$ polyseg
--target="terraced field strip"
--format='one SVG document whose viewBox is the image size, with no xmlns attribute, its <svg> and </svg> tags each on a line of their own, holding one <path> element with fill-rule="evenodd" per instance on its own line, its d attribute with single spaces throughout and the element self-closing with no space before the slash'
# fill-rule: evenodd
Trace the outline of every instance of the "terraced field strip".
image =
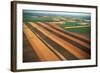
<svg viewBox="0 0 100 73">
<path fill-rule="evenodd" d="M 90 45 L 82 41 L 72 37 L 59 31 L 57 31 L 57 30 L 52 28 L 47 24 L 41 22 L 37 22 L 36 24 L 42 27 L 43 27 L 49 31 L 54 33 L 54 34 L 67 41 L 76 46 L 82 50 L 88 52 L 86 53 L 90 53 Z"/>
<path fill-rule="evenodd" d="M 32 48 L 32 47 L 29 42 L 24 33 L 23 36 L 23 62 L 36 62 L 40 61 L 40 60 L 36 53 Z"/>
<path fill-rule="evenodd" d="M 31 25 L 40 31 L 46 36 L 50 39 L 57 43 L 58 44 L 66 49 L 66 51 L 68 51 L 78 58 L 81 59 L 85 59 L 90 57 L 89 54 L 88 54 L 85 52 L 81 50 L 75 46 L 74 46 L 68 42 L 64 40 L 61 38 L 60 38 L 56 35 L 55 35 L 51 32 L 50 32 L 42 27 L 41 27 L 34 23 L 30 22 L 29 22 Z"/>
<path fill-rule="evenodd" d="M 86 48 L 90 48 L 90 45 L 74 37 L 69 35 L 70 34 L 66 34 L 63 32 L 57 31 L 57 30 L 51 27 L 47 24 L 45 23 L 39 22 L 36 24 L 40 24 L 41 27 L 41 25 L 47 29 L 59 34 L 59 35 L 64 36 L 63 39 L 65 37 L 66 38 L 65 41 L 67 38 L 72 40 L 76 42 L 81 45 L 85 46 Z"/>
<path fill-rule="evenodd" d="M 79 58 L 76 57 L 68 51 L 66 50 L 64 49 L 66 48 L 64 48 L 52 40 L 46 36 L 40 31 L 35 28 L 29 24 L 25 24 L 31 29 L 31 31 L 37 35 L 41 40 L 42 42 L 43 40 L 43 44 L 44 42 L 46 46 L 51 47 L 49 49 L 53 51 L 61 60 L 77 60 Z"/>
<path fill-rule="evenodd" d="M 82 41 L 86 42 L 86 43 L 90 44 L 90 39 L 89 39 L 86 37 L 82 35 L 76 34 L 78 33 L 71 32 L 66 30 L 66 31 L 58 26 L 58 25 L 53 24 L 55 23 L 47 23 L 46 21 L 46 25 L 47 24 L 51 27 L 61 32 L 65 32 L 63 33 L 68 34 L 76 38 L 81 40 Z"/>
<path fill-rule="evenodd" d="M 47 46 L 32 32 L 24 23 L 24 32 L 28 40 L 37 54 L 39 57 L 41 61 L 51 61 L 60 60 Z"/>
</svg>

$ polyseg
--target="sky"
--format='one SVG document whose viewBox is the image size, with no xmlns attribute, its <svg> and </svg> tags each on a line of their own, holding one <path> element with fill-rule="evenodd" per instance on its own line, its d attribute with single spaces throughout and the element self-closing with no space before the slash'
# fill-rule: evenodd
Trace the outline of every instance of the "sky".
<svg viewBox="0 0 100 73">
<path fill-rule="evenodd" d="M 69 15 L 82 16 L 90 16 L 92 14 L 88 13 L 77 12 L 73 12 L 61 11 L 49 11 L 37 10 L 23 10 L 24 13 L 28 13 L 39 14 L 48 14 L 55 15 L 53 14 L 60 15 Z"/>
</svg>

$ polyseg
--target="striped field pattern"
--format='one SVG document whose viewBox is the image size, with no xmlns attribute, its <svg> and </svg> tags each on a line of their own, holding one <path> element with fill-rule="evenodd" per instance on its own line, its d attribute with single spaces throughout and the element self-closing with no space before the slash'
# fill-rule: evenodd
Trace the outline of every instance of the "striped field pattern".
<svg viewBox="0 0 100 73">
<path fill-rule="evenodd" d="M 44 61 L 55 61 L 72 60 L 77 60 L 90 59 L 91 57 L 91 50 L 90 46 L 91 46 L 90 40 L 86 37 L 73 32 L 65 31 L 61 28 L 58 26 L 51 24 L 47 22 L 28 22 L 23 24 L 23 31 L 24 37 L 23 41 L 24 49 L 23 58 L 23 62 L 27 62 Z M 25 48 L 26 41 L 28 45 Z M 29 50 L 30 49 L 32 50 Z M 28 51 L 25 51 L 26 50 Z"/>
</svg>

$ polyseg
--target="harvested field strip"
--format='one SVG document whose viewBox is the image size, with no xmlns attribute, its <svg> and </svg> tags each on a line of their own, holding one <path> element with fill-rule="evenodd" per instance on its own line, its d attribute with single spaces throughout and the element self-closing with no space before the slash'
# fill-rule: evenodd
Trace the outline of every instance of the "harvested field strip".
<svg viewBox="0 0 100 73">
<path fill-rule="evenodd" d="M 68 36 L 68 35 L 61 32 L 54 30 L 56 29 L 51 28 L 47 25 L 44 23 L 38 22 L 40 23 L 35 23 L 38 25 L 45 28 L 46 29 L 51 32 L 63 39 L 78 47 L 79 48 L 83 49 L 81 50 L 88 52 L 86 53 L 90 53 L 90 46 L 87 47 L 87 45 L 86 47 L 82 41 L 79 40 L 79 42 L 77 39 L 73 38 L 70 37 L 72 36 Z M 82 42 L 82 44 L 80 43 Z M 87 44 L 86 42 L 85 44 Z M 75 40 L 76 40 L 76 41 L 75 42 Z M 80 44 L 81 44 L 81 45 L 80 46 Z"/>
<path fill-rule="evenodd" d="M 31 48 L 33 48 L 30 44 L 28 40 L 25 35 L 24 33 L 23 35 L 23 49 L 24 47 L 23 52 L 23 62 L 36 62 L 40 61 L 39 57 L 38 57 L 36 52 Z"/>
<path fill-rule="evenodd" d="M 45 35 L 47 36 L 52 40 L 59 44 L 59 45 L 63 47 L 68 51 L 70 52 L 77 57 L 81 59 L 85 58 L 89 58 L 89 55 L 75 46 L 74 46 L 68 42 L 64 40 L 63 39 L 58 37 L 59 36 L 56 36 L 42 27 L 41 27 L 36 24 L 34 24 L 30 22 L 31 25 L 36 28 L 40 31 Z M 51 36 L 49 36 L 49 35 L 50 35 Z"/>
<path fill-rule="evenodd" d="M 67 51 L 61 46 L 52 40 L 50 39 L 46 36 L 40 31 L 36 29 L 30 25 L 27 26 L 32 30 L 30 31 L 33 31 L 37 34 L 44 40 L 47 42 L 45 43 L 47 43 L 52 46 L 52 47 L 66 58 L 66 59 L 71 60 L 77 60 L 79 58 L 77 58 L 68 51 Z M 33 30 L 34 29 L 36 30 Z"/>
<path fill-rule="evenodd" d="M 89 44 L 90 44 L 90 39 L 89 39 L 86 37 L 82 35 L 76 34 L 78 33 L 71 32 L 67 30 L 66 31 L 58 26 L 54 24 L 45 22 L 47 24 L 51 27 L 61 32 L 65 32 L 63 33 L 68 34 L 76 38 L 80 39 L 80 40 L 85 42 Z"/>
<path fill-rule="evenodd" d="M 50 61 L 54 60 L 52 61 L 57 60 L 61 60 L 49 49 L 48 48 L 44 43 L 43 44 L 41 40 L 39 40 L 39 38 L 25 25 L 24 26 L 24 32 L 28 40 L 37 54 L 39 57 L 41 61 Z M 37 44 L 37 42 L 38 42 L 38 43 Z"/>
</svg>

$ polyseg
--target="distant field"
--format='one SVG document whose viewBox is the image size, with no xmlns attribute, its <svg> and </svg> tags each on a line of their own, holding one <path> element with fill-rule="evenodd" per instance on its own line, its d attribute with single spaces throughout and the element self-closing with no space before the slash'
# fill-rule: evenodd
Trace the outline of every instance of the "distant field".
<svg viewBox="0 0 100 73">
<path fill-rule="evenodd" d="M 41 22 L 52 22 L 53 20 L 53 19 L 49 17 L 50 18 L 42 17 L 36 17 L 28 16 L 24 16 L 24 17 L 23 21 L 26 22 L 38 22 L 36 21 Z"/>
</svg>

